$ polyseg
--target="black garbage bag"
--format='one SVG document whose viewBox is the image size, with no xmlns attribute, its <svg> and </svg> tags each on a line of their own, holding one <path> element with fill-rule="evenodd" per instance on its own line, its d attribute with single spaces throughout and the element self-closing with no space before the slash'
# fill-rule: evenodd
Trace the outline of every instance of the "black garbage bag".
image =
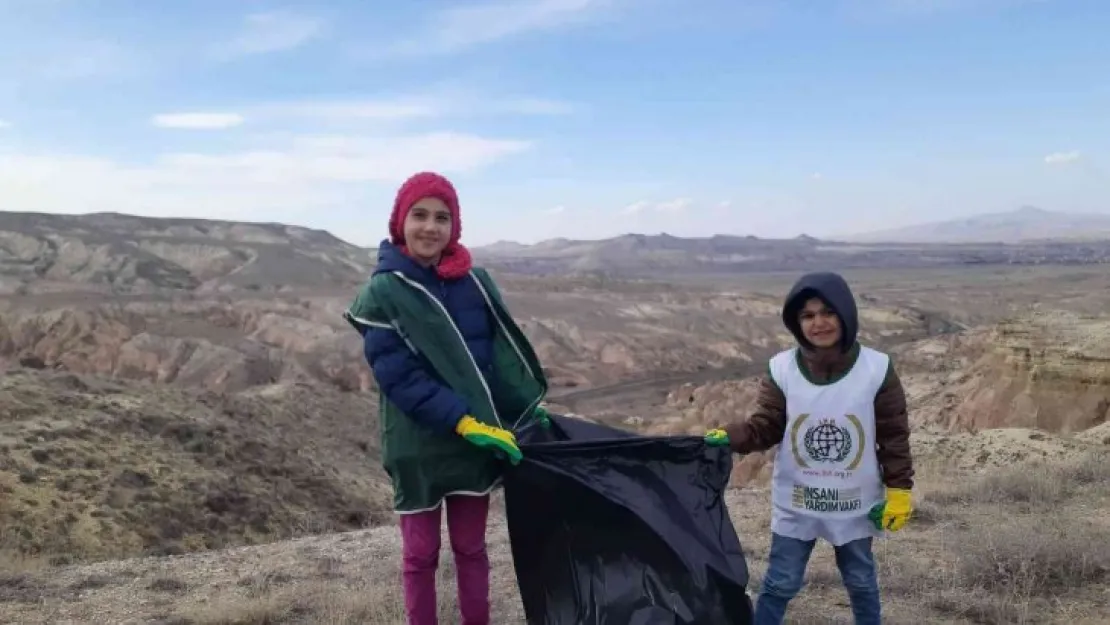
<svg viewBox="0 0 1110 625">
<path fill-rule="evenodd" d="M 752 622 L 752 604 L 747 594 L 748 572 L 740 541 L 730 520 L 723 496 L 733 462 L 727 448 L 708 447 L 700 436 L 648 437 L 564 416 L 552 415 L 551 429 L 531 427 L 517 435 L 525 459 L 505 475 L 504 490 L 509 535 L 519 589 L 529 625 L 746 625 Z"/>
</svg>

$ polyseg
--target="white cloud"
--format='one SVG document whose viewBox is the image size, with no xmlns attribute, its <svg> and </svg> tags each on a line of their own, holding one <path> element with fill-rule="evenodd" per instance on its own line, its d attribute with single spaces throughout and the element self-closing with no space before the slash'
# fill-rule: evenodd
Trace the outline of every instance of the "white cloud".
<svg viewBox="0 0 1110 625">
<path fill-rule="evenodd" d="M 279 121 L 284 123 L 299 121 L 331 124 L 386 123 L 398 123 L 449 117 L 508 115 L 542 116 L 571 114 L 578 109 L 572 104 L 556 100 L 532 97 L 491 97 L 459 92 L 434 92 L 429 94 L 388 99 L 360 98 L 337 100 L 326 99 L 276 102 L 257 104 L 235 104 L 219 107 L 236 113 L 195 112 L 160 114 L 151 119 L 154 124 L 165 127 L 212 128 L 224 128 L 240 125 L 249 119 L 253 124 Z"/>
<path fill-rule="evenodd" d="M 0 119 L 0 129 L 6 129 L 11 127 L 11 126 L 10 122 L 5 121 L 7 120 Z"/>
<path fill-rule="evenodd" d="M 240 33 L 231 41 L 216 47 L 216 51 L 220 56 L 229 57 L 277 52 L 299 47 L 320 36 L 324 30 L 325 22 L 319 18 L 286 11 L 274 11 L 246 15 Z"/>
<path fill-rule="evenodd" d="M 621 212 L 625 214 L 638 214 L 645 211 L 651 206 L 648 202 L 642 201 L 637 201 L 622 208 Z"/>
<path fill-rule="evenodd" d="M 694 203 L 692 199 L 688 198 L 676 198 L 674 199 L 656 203 L 644 201 L 639 201 L 626 206 L 620 210 L 621 213 L 630 215 L 643 213 L 651 211 L 661 213 L 678 213 L 683 212 L 690 208 Z"/>
<path fill-rule="evenodd" d="M 1071 151 L 1069 152 L 1059 152 L 1050 154 L 1044 157 L 1044 163 L 1051 165 L 1068 165 L 1079 161 L 1083 157 L 1079 151 Z"/>
<path fill-rule="evenodd" d="M 603 5 L 606 0 L 495 0 L 490 2 L 447 8 L 435 13 L 427 25 L 413 36 L 386 48 L 382 53 L 387 56 L 441 54 L 451 53 L 470 47 L 534 32 L 560 27 L 584 18 L 589 11 Z"/>
<path fill-rule="evenodd" d="M 342 101 L 330 101 L 326 100 L 272 103 L 255 107 L 252 112 L 261 117 L 301 118 L 332 121 L 375 120 L 384 121 L 394 121 L 441 116 L 442 111 L 434 102 L 415 100 L 389 100 L 357 99 Z"/>
<path fill-rule="evenodd" d="M 195 112 L 191 113 L 166 113 L 153 115 L 150 122 L 157 127 L 176 129 L 226 129 L 241 125 L 245 121 L 242 115 L 234 113 L 212 113 Z"/>
<path fill-rule="evenodd" d="M 349 208 L 354 197 L 380 184 L 395 185 L 416 170 L 433 169 L 448 174 L 473 171 L 530 148 L 529 141 L 487 138 L 468 134 L 445 132 L 399 136 L 300 135 L 276 144 L 257 144 L 224 153 L 168 153 L 141 165 L 131 165 L 96 156 L 0 153 L 0 194 L 9 210 L 73 213 L 112 211 L 155 216 L 185 216 L 253 220 L 289 219 L 302 221 L 312 213 Z"/>
<path fill-rule="evenodd" d="M 562 205 L 559 205 L 548 209 L 546 209 L 542 212 L 547 215 L 557 215 L 562 214 L 566 211 L 566 207 Z"/>
<path fill-rule="evenodd" d="M 654 207 L 658 212 L 671 213 L 683 212 L 692 206 L 693 202 L 690 198 L 677 198 L 675 199 L 659 203 Z"/>
</svg>

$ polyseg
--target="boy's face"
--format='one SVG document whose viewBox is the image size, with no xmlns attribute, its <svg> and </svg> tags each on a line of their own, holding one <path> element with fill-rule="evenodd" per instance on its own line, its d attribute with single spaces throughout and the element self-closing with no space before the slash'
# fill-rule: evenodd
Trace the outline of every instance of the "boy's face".
<svg viewBox="0 0 1110 625">
<path fill-rule="evenodd" d="M 839 318 L 833 310 L 826 306 L 820 298 L 810 298 L 799 313 L 799 320 L 802 333 L 811 344 L 819 348 L 830 348 L 839 344 L 842 332 Z"/>
<path fill-rule="evenodd" d="M 404 237 L 409 253 L 419 261 L 430 264 L 438 262 L 441 254 L 450 240 L 452 225 L 450 210 L 444 202 L 437 198 L 428 197 L 418 200 L 407 213 L 403 226 Z"/>
</svg>

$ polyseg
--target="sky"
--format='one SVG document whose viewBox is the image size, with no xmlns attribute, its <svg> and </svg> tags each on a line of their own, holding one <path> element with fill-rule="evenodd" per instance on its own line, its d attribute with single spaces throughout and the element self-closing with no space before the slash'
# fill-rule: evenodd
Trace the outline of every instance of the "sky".
<svg viewBox="0 0 1110 625">
<path fill-rule="evenodd" d="M 1051 210 L 1110 214 L 1110 4 L 1104 0 L 378 0 L 286 1 L 0 0 L 0 210 L 63 213 L 100 212 L 288 223 L 323 229 L 358 245 L 375 245 L 385 236 L 395 190 L 409 174 L 430 169 L 451 178 L 461 197 L 464 244 L 479 245 L 505 240 L 531 243 L 555 237 L 593 239 L 631 232 L 676 235 L 834 236 L 1032 206 Z"/>
</svg>

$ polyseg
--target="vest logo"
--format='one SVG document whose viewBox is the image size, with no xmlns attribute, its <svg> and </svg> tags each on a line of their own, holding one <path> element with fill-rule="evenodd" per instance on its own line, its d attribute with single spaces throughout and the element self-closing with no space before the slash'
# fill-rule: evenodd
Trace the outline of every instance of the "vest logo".
<svg viewBox="0 0 1110 625">
<path fill-rule="evenodd" d="M 803 431 L 803 427 L 810 421 L 811 414 L 806 413 L 798 416 L 791 429 L 791 446 L 796 464 L 803 469 L 812 469 L 812 463 L 828 465 L 843 465 L 844 461 L 849 461 L 843 470 L 850 471 L 857 469 L 861 463 L 866 445 L 864 430 L 858 418 L 851 414 L 845 415 L 846 424 L 838 424 L 836 419 L 826 418 L 812 422 Z"/>
<path fill-rule="evenodd" d="M 822 419 L 818 424 L 807 429 L 804 436 L 804 445 L 807 453 L 814 461 L 828 463 L 839 463 L 846 459 L 851 451 L 853 446 L 851 433 L 847 427 L 839 426 L 831 419 Z"/>
</svg>

